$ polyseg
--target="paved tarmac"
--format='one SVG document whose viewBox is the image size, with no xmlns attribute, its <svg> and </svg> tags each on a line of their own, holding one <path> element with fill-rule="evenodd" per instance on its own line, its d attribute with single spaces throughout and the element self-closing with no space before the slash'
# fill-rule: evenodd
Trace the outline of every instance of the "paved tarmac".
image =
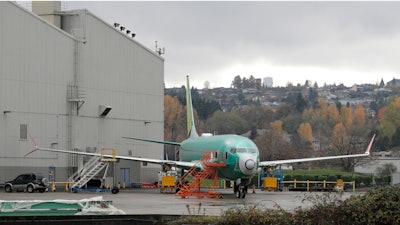
<svg viewBox="0 0 400 225">
<path fill-rule="evenodd" d="M 182 198 L 171 194 L 160 193 L 159 189 L 130 189 L 128 190 L 122 190 L 117 194 L 112 194 L 109 192 L 81 192 L 77 193 L 63 192 L 29 193 L 17 192 L 10 193 L 0 192 L 0 200 L 77 200 L 102 196 L 103 200 L 112 201 L 113 206 L 123 211 L 127 214 L 134 215 L 159 214 L 164 215 L 219 215 L 224 211 L 230 208 L 258 206 L 259 207 L 275 208 L 280 207 L 287 211 L 293 211 L 299 207 L 306 208 L 312 206 L 319 197 L 324 196 L 330 199 L 334 198 L 343 200 L 353 195 L 358 195 L 363 193 L 345 192 L 340 195 L 336 193 L 318 192 L 275 192 L 261 191 L 257 188 L 253 194 L 251 189 L 244 200 L 236 198 L 231 189 L 217 190 L 222 194 L 223 198 L 202 198 L 192 197 Z"/>
</svg>

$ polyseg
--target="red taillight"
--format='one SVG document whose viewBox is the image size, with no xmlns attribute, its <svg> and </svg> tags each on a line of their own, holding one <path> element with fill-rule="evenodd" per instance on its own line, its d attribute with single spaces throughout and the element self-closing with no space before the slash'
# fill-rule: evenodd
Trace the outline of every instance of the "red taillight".
<svg viewBox="0 0 400 225">
<path fill-rule="evenodd" d="M 34 184 L 40 184 L 40 180 L 36 180 L 35 179 Z"/>
</svg>

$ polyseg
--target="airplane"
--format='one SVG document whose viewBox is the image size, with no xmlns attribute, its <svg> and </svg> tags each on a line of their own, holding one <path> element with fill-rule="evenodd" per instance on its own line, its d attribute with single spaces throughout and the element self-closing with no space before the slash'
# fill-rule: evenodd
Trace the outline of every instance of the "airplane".
<svg viewBox="0 0 400 225">
<path fill-rule="evenodd" d="M 215 136 L 205 135 L 199 136 L 196 129 L 194 121 L 192 100 L 189 82 L 189 76 L 187 76 L 186 86 L 187 114 L 187 128 L 188 138 L 181 142 L 162 141 L 128 137 L 122 137 L 126 139 L 162 144 L 179 146 L 179 161 L 145 158 L 141 158 L 129 156 L 124 156 L 116 155 L 115 158 L 119 159 L 136 161 L 164 165 L 184 169 L 189 169 L 195 166 L 200 170 L 203 169 L 201 163 L 198 163 L 202 156 L 203 152 L 208 151 L 215 152 L 215 159 L 221 159 L 226 166 L 218 167 L 217 171 L 219 178 L 234 181 L 234 185 L 233 189 L 237 198 L 245 198 L 251 179 L 256 175 L 260 168 L 269 167 L 275 167 L 282 164 L 289 164 L 294 163 L 345 158 L 362 157 L 370 156 L 370 152 L 375 136 L 373 136 L 365 152 L 361 154 L 344 155 L 320 157 L 291 159 L 268 161 L 260 161 L 260 156 L 259 151 L 255 143 L 251 140 L 245 137 L 234 134 L 217 135 Z M 27 154 L 37 150 L 63 153 L 84 155 L 93 156 L 100 156 L 100 153 L 74 152 L 76 151 L 42 148 L 35 146 L 34 150 Z"/>
</svg>

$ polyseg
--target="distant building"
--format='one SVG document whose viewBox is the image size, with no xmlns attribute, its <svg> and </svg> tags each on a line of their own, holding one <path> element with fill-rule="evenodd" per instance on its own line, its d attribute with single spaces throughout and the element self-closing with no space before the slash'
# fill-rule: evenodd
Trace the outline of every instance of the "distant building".
<svg viewBox="0 0 400 225">
<path fill-rule="evenodd" d="M 393 172 L 391 180 L 391 184 L 395 185 L 399 185 L 400 183 L 400 158 L 396 156 L 392 156 L 390 152 L 380 152 L 376 153 L 372 153 L 372 161 L 370 158 L 364 159 L 362 163 L 354 168 L 354 172 L 369 175 L 377 175 L 377 168 L 382 167 L 386 164 L 390 164 L 396 167 L 396 171 Z"/>
<path fill-rule="evenodd" d="M 399 88 L 400 86 L 400 79 L 395 79 L 394 77 L 391 81 L 387 82 L 386 86 L 388 87 L 395 88 Z"/>
<path fill-rule="evenodd" d="M 80 156 L 36 151 L 28 157 L 23 156 L 34 147 L 30 139 L 31 135 L 39 147 L 91 152 L 104 148 L 116 148 L 117 155 L 127 155 L 150 158 L 163 158 L 163 145 L 141 143 L 121 138 L 125 136 L 163 140 L 164 59 L 155 52 L 145 47 L 134 39 L 134 35 L 118 24 L 109 24 L 86 10 L 61 11 L 61 3 L 56 1 L 32 1 L 32 13 L 12 1 L 0 1 L 0 8 L 0 101 L 0 182 L 14 178 L 17 174 L 29 172 L 39 172 L 45 174 L 55 173 L 55 181 L 63 181 L 83 164 L 86 158 Z M 128 185 L 140 181 L 151 182 L 156 180 L 160 166 L 150 165 L 121 160 L 116 166 L 115 180 Z"/>
<path fill-rule="evenodd" d="M 266 77 L 263 79 L 263 83 L 265 87 L 273 87 L 273 78 L 271 77 Z"/>
</svg>

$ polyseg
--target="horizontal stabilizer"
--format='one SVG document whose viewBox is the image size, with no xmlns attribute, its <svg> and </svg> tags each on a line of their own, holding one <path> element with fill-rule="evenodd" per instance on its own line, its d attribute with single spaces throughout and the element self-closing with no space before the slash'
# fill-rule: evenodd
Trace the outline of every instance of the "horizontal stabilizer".
<svg viewBox="0 0 400 225">
<path fill-rule="evenodd" d="M 175 142 L 164 141 L 154 140 L 144 139 L 136 138 L 128 137 L 124 137 L 122 138 L 136 140 L 141 141 L 155 143 L 161 144 L 170 145 L 180 146 L 182 144 L 178 142 Z"/>
</svg>

